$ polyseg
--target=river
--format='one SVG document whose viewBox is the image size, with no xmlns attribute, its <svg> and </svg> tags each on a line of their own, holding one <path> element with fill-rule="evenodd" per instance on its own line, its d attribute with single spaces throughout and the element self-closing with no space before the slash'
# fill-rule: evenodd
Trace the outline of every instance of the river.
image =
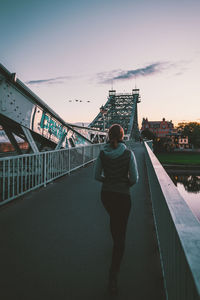
<svg viewBox="0 0 200 300">
<path fill-rule="evenodd" d="M 188 172 L 174 171 L 166 170 L 168 174 L 178 189 L 180 193 L 200 223 L 200 170 L 199 173 L 196 170 L 194 173 L 191 171 L 187 173 Z"/>
</svg>

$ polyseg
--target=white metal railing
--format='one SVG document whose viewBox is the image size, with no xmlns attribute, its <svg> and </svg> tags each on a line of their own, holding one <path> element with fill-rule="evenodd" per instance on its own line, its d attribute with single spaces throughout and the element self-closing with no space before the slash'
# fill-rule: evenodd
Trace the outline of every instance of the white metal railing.
<svg viewBox="0 0 200 300">
<path fill-rule="evenodd" d="M 145 141 L 144 139 L 144 143 L 145 143 L 149 146 L 152 151 L 153 151 L 153 140 L 147 140 Z"/>
<path fill-rule="evenodd" d="M 72 171 L 81 167 L 90 162 L 94 161 L 105 144 L 93 144 L 95 145 L 82 146 L 74 148 L 51 151 L 34 154 L 29 154 L 0 158 L 0 206 L 28 192 L 41 186 L 43 186 L 61 176 L 68 174 Z"/>
<path fill-rule="evenodd" d="M 164 279 L 167 298 L 169 300 L 195 300 L 200 299 L 200 224 L 192 213 L 190 209 L 178 191 L 178 190 L 157 159 L 145 141 L 146 155 L 146 161 L 150 193 L 152 202 L 153 212 L 157 236 Z"/>
</svg>

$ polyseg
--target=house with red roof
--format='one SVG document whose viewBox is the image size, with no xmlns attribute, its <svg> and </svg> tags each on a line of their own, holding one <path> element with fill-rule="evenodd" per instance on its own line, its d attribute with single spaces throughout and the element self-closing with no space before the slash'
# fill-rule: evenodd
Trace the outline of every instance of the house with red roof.
<svg viewBox="0 0 200 300">
<path fill-rule="evenodd" d="M 157 138 L 160 138 L 165 137 L 170 134 L 174 131 L 174 126 L 172 122 L 173 121 L 166 121 L 164 117 L 162 120 L 163 121 L 149 121 L 148 118 L 143 118 L 141 132 L 144 130 L 148 130 L 152 132 Z"/>
</svg>

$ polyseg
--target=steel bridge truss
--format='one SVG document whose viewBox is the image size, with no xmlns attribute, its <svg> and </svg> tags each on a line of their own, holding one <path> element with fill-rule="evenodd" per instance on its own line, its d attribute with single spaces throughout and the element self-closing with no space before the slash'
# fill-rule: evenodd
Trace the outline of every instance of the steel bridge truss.
<svg viewBox="0 0 200 300">
<path fill-rule="evenodd" d="M 17 143 L 16 136 L 20 137 L 23 140 L 28 143 L 29 147 L 28 152 L 38 153 L 37 152 L 52 150 L 57 150 L 61 148 L 69 148 L 78 146 L 89 145 L 96 143 L 104 142 L 106 138 L 106 133 L 101 131 L 90 128 L 78 126 L 66 122 L 57 115 L 52 109 L 17 78 L 15 73 L 10 73 L 4 66 L 0 64 L 0 124 L 2 127 L 8 138 L 18 154 L 23 154 Z"/>
<path fill-rule="evenodd" d="M 123 127 L 125 135 L 130 139 L 138 140 L 139 138 L 138 118 L 137 105 L 140 102 L 139 89 L 133 89 L 131 94 L 126 93 L 122 93 L 116 94 L 116 90 L 110 90 L 108 100 L 104 106 L 102 107 L 100 112 L 94 120 L 90 123 L 89 127 L 96 129 L 102 130 L 106 130 L 113 124 L 119 124 Z"/>
</svg>

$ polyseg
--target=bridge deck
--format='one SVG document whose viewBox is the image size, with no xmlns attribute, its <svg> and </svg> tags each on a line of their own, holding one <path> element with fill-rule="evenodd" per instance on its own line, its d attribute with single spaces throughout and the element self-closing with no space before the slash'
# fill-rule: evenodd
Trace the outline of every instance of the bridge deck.
<svg viewBox="0 0 200 300">
<path fill-rule="evenodd" d="M 100 201 L 100 184 L 94 180 L 92 176 L 93 166 L 89 166 L 62 178 L 44 188 L 33 192 L 22 198 L 0 209 L 0 255 L 1 259 L 0 278 L 0 294 L 4 300 L 9 299 L 22 300 L 41 299 L 77 300 L 81 299 L 96 300 L 109 299 L 106 290 L 112 243 L 109 231 L 108 217 Z M 148 189 L 144 157 L 144 148 L 136 143 L 135 152 L 138 163 L 140 179 L 138 184 L 132 190 L 132 208 L 128 225 L 125 256 L 122 263 L 119 281 L 119 294 L 117 298 L 125 300 L 131 299 L 142 300 L 150 299 L 155 300 L 165 299 L 158 251 L 156 241 Z"/>
</svg>

